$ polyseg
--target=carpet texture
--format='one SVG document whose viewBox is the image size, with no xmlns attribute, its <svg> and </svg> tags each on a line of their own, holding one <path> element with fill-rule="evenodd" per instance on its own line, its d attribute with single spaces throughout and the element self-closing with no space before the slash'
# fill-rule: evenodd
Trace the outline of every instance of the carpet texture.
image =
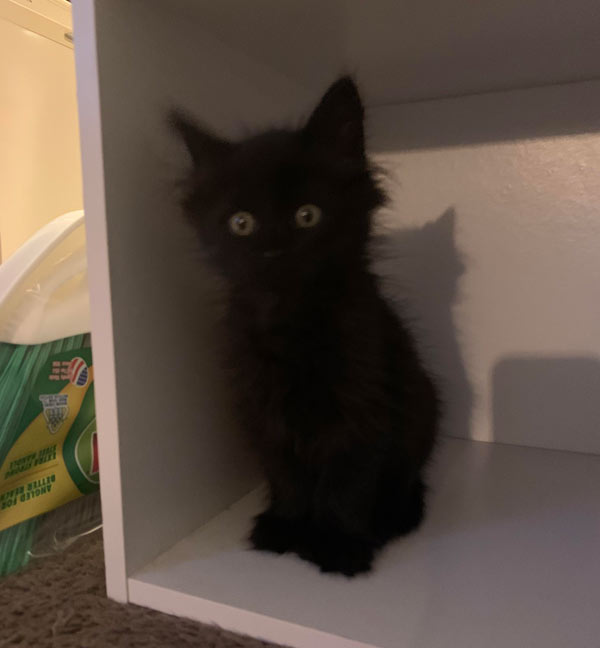
<svg viewBox="0 0 600 648">
<path fill-rule="evenodd" d="M 214 626 L 208 626 L 131 605 L 121 605 L 105 597 L 103 554 L 100 533 L 80 540 L 61 555 L 33 561 L 25 571 L 0 580 L 0 648 L 139 648 L 277 648 L 273 645 L 224 631 Z"/>
</svg>

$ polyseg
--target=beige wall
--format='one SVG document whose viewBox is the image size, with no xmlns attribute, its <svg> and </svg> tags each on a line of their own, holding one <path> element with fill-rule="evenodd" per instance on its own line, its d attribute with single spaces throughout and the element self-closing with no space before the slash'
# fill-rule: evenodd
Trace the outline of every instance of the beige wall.
<svg viewBox="0 0 600 648">
<path fill-rule="evenodd" d="M 63 45 L 9 20 L 0 13 L 0 259 L 5 260 L 40 227 L 63 212 L 83 208 L 73 50 L 68 44 Z M 16 18 L 28 17 L 24 12 Z"/>
</svg>

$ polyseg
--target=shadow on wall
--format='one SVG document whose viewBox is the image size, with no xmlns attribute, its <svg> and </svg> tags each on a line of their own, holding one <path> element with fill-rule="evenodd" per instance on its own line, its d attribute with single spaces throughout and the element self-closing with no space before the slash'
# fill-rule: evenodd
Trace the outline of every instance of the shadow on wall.
<svg viewBox="0 0 600 648">
<path fill-rule="evenodd" d="M 493 370 L 493 434 L 496 442 L 558 449 L 600 454 L 600 359 L 593 357 L 549 357 L 515 356 L 500 360 Z"/>
<path fill-rule="evenodd" d="M 373 268 L 383 279 L 384 292 L 398 308 L 401 315 L 408 319 L 417 338 L 422 355 L 427 364 L 438 378 L 444 404 L 444 432 L 453 436 L 469 437 L 473 394 L 463 363 L 458 338 L 453 319 L 453 309 L 459 297 L 458 283 L 465 268 L 463 260 L 454 242 L 456 215 L 451 207 L 436 220 L 422 227 L 398 230 L 375 236 L 373 248 Z"/>
</svg>

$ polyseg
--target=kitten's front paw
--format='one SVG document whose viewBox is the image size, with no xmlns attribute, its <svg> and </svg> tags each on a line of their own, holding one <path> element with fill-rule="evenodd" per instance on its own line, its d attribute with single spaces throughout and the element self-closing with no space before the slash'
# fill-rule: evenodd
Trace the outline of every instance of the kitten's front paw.
<svg viewBox="0 0 600 648">
<path fill-rule="evenodd" d="M 365 573 L 371 570 L 374 553 L 373 545 L 359 538 L 337 533 L 315 534 L 309 543 L 298 551 L 299 556 L 319 566 L 321 572 L 328 573 L 340 573 L 346 576 L 351 577 L 361 573 Z"/>
<path fill-rule="evenodd" d="M 273 514 L 270 511 L 266 511 L 255 518 L 255 525 L 250 536 L 250 541 L 255 549 L 263 551 L 268 551 L 281 554 L 291 550 L 296 541 L 296 528 L 292 521 L 286 520 Z"/>
</svg>

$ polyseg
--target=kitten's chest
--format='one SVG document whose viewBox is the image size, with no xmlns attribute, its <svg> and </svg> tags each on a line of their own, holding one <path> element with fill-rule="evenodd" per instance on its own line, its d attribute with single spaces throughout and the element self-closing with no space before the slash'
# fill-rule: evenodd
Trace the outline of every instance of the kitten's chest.
<svg viewBox="0 0 600 648">
<path fill-rule="evenodd" d="M 309 369 L 318 359 L 321 354 L 329 355 L 336 350 L 339 329 L 335 312 L 321 304 L 303 301 L 301 292 L 294 298 L 291 294 L 284 295 L 265 292 L 258 295 L 247 302 L 237 303 L 231 307 L 228 317 L 228 326 L 233 338 L 236 353 L 267 374 L 275 373 L 280 375 Z"/>
<path fill-rule="evenodd" d="M 258 427 L 262 430 L 277 428 L 280 434 L 296 426 L 310 426 L 312 420 L 323 420 L 323 408 L 331 404 L 342 366 L 339 337 L 335 332 L 335 323 L 313 314 L 288 321 L 261 319 L 266 314 L 260 310 L 252 318 L 244 321 L 237 317 L 229 322 L 235 332 L 231 358 L 243 415 L 250 423 L 258 422 Z"/>
<path fill-rule="evenodd" d="M 253 381 L 255 393 L 264 394 L 263 398 L 281 396 L 289 397 L 307 395 L 313 391 L 322 389 L 333 381 L 340 367 L 341 358 L 339 344 L 334 335 L 330 335 L 317 325 L 304 324 L 303 326 L 283 326 L 277 329 L 248 331 L 241 340 L 245 351 L 236 354 L 240 360 L 239 371 Z"/>
</svg>

